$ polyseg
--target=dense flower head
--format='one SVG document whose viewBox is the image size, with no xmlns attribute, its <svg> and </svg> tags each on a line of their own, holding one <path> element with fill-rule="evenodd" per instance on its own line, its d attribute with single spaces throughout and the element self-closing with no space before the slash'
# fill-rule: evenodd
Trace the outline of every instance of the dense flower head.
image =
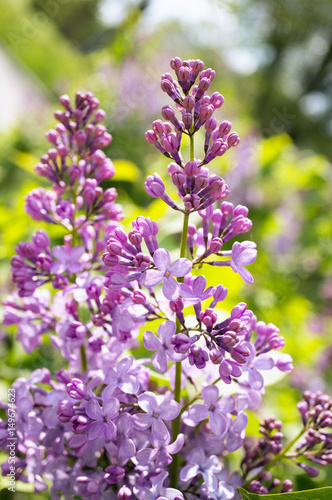
<svg viewBox="0 0 332 500">
<path fill-rule="evenodd" d="M 224 284 L 210 286 L 203 271 L 206 265 L 215 266 L 216 276 L 227 265 L 249 285 L 254 279 L 245 266 L 252 264 L 257 256 L 256 244 L 252 240 L 237 241 L 238 237 L 252 229 L 247 207 L 226 201 L 230 191 L 223 178 L 208 170 L 207 165 L 240 142 L 230 122 L 224 119 L 219 125 L 213 113 L 223 105 L 224 97 L 218 92 L 207 95 L 216 73 L 199 60 L 184 60 L 176 57 L 170 62 L 177 79 L 167 72 L 162 76 L 161 88 L 176 103 L 176 111 L 168 104 L 161 109 L 162 120 L 155 120 L 145 139 L 169 159 L 168 174 L 177 191 L 179 202 L 173 200 L 166 192 L 167 181 L 155 172 L 145 180 L 145 191 L 153 198 L 159 198 L 184 218 L 179 254 L 166 248 L 167 239 L 159 233 L 158 222 L 142 215 L 132 221 L 130 231 L 120 225 L 123 214 L 113 187 L 104 190 L 100 183 L 114 176 L 114 166 L 102 151 L 112 140 L 102 122 L 106 117 L 92 93 L 77 93 L 73 103 L 66 94 L 59 99 L 64 110 L 54 112 L 59 123 L 45 135 L 52 146 L 36 167 L 36 172 L 53 183 L 52 189 L 37 188 L 26 196 L 26 210 L 34 220 L 60 225 L 66 233 L 62 241 L 51 242 L 46 232 L 37 230 L 30 242 L 18 243 L 12 262 L 12 279 L 19 289 L 5 300 L 5 325 L 18 325 L 18 339 L 29 354 L 38 348 L 47 334 L 52 355 L 63 356 L 63 366 L 53 374 L 44 368 L 34 371 L 28 379 L 19 378 L 13 383 L 17 404 L 17 478 L 35 485 L 35 494 L 51 485 L 51 497 L 93 499 L 188 500 L 238 500 L 237 488 L 254 468 L 261 467 L 259 474 L 246 486 L 250 491 L 265 493 L 278 486 L 276 479 L 269 478 L 264 468 L 282 449 L 282 423 L 273 418 L 265 419 L 261 425 L 262 438 L 253 450 L 247 438 L 248 410 L 256 410 L 265 391 L 264 372 L 277 369 L 285 373 L 293 369 L 290 355 L 271 353 L 283 348 L 285 342 L 275 324 L 260 322 L 244 302 L 239 302 L 228 312 L 220 306 L 229 292 Z M 326 396 L 307 393 L 299 409 L 306 432 L 296 451 L 317 464 L 331 463 L 330 437 L 325 430 L 331 427 L 331 402 Z M 246 453 L 242 463 L 243 478 L 226 470 L 227 456 L 242 447 Z M 193 152 L 194 135 L 200 131 L 205 135 L 201 159 L 195 158 Z M 181 157 L 182 135 L 189 135 L 191 154 L 187 162 Z M 0 446 L 6 450 L 8 422 L 0 420 Z M 316 469 L 299 460 L 298 465 L 314 477 Z M 1 402 L 0 406 L 10 419 L 10 403 Z M 280 491 L 291 491 L 292 484 L 285 480 Z M 315 445 L 323 447 L 314 457 L 309 454 Z M 225 385 L 231 385 L 232 395 L 225 394 Z M 189 217 L 196 211 L 195 225 Z"/>
</svg>

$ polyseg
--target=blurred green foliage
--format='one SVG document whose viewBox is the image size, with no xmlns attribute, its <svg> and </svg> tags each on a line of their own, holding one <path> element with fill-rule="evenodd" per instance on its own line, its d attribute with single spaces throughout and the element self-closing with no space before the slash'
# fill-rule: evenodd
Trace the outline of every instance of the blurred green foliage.
<svg viewBox="0 0 332 500">
<path fill-rule="evenodd" d="M 294 358 L 296 371 L 268 390 L 259 416 L 251 416 L 249 432 L 257 435 L 259 418 L 271 413 L 286 421 L 286 432 L 292 435 L 298 421 L 296 403 L 302 390 L 306 388 L 331 389 L 332 374 L 331 365 L 332 268 L 331 165 L 325 155 L 331 152 L 331 96 L 328 84 L 331 80 L 332 52 L 330 43 L 331 9 L 328 2 L 284 1 L 237 0 L 225 3 L 241 27 L 241 42 L 245 33 L 254 47 L 255 38 L 252 32 L 258 11 L 265 26 L 258 41 L 268 56 L 251 75 L 237 73 L 223 62 L 218 48 L 194 37 L 180 21 L 163 25 L 147 32 L 142 30 L 141 22 L 152 1 L 126 2 L 122 19 L 115 25 L 106 25 L 100 14 L 103 2 L 99 0 L 16 0 L 12 2 L 0 1 L 0 52 L 5 54 L 22 79 L 22 88 L 30 84 L 43 103 L 35 113 L 23 109 L 14 126 L 4 127 L 0 135 L 0 262 L 2 298 L 12 289 L 9 277 L 9 260 L 18 241 L 28 239 L 34 231 L 47 225 L 34 223 L 24 212 L 24 195 L 44 182 L 32 170 L 47 147 L 43 132 L 55 124 L 50 115 L 57 108 L 56 99 L 60 93 L 72 94 L 79 89 L 90 90 L 97 95 L 108 115 L 107 125 L 114 139 L 107 152 L 114 162 L 117 172 L 110 185 L 115 185 L 126 213 L 125 225 L 140 214 L 160 220 L 160 243 L 167 241 L 175 250 L 179 242 L 180 222 L 159 200 L 151 200 L 145 193 L 143 184 L 146 174 L 156 171 L 165 176 L 167 160 L 144 141 L 144 133 L 153 119 L 158 119 L 160 106 L 170 103 L 159 87 L 159 74 L 168 70 L 168 60 L 173 56 L 201 58 L 218 72 L 212 88 L 222 92 L 227 98 L 219 117 L 232 120 L 243 141 L 237 149 L 215 162 L 213 169 L 228 181 L 231 189 L 230 201 L 249 205 L 253 227 L 248 236 L 258 243 L 258 260 L 250 267 L 256 282 L 250 287 L 244 285 L 239 276 L 225 268 L 221 279 L 211 267 L 205 270 L 210 285 L 224 283 L 230 291 L 223 308 L 227 310 L 237 301 L 245 300 L 261 320 L 277 324 L 286 340 L 286 349 Z M 10 329 L 3 337 L 0 347 L 2 362 L 0 366 L 0 397 L 11 381 L 46 363 L 51 370 L 57 369 L 59 360 L 47 342 L 28 357 L 15 340 L 15 329 Z M 331 475 L 325 470 L 315 481 L 294 470 L 286 473 L 291 473 L 298 489 L 331 484 Z M 324 97 L 326 105 L 319 115 L 302 112 L 304 99 L 316 91 Z M 289 75 L 301 83 L 293 100 L 282 89 Z M 313 64 L 315 50 L 310 48 L 310 41 L 321 40 L 321 51 Z M 308 46 L 306 64 L 294 66 L 294 58 L 300 57 Z M 63 236 L 60 229 L 51 227 L 51 237 L 55 242 Z M 210 9 L 226 8 L 221 3 L 211 0 Z M 17 492 L 14 499 L 35 498 Z M 174 186 L 168 183 L 168 192 L 175 194 Z M 8 492 L 3 491 L 0 497 L 6 499 Z"/>
</svg>

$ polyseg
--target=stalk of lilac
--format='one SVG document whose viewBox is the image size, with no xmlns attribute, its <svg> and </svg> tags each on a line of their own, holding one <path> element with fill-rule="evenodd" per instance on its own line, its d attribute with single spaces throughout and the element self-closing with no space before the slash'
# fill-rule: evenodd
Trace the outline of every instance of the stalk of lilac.
<svg viewBox="0 0 332 500">
<path fill-rule="evenodd" d="M 180 248 L 180 258 L 186 257 L 187 238 L 189 219 L 189 213 L 184 213 L 183 225 Z M 180 404 L 181 383 L 182 367 L 181 362 L 176 362 L 175 377 L 174 400 Z M 173 460 L 170 466 L 170 479 L 172 488 L 177 488 L 179 465 L 179 453 L 173 455 Z M 176 440 L 181 431 L 181 416 L 182 412 L 180 412 L 177 418 L 172 421 L 172 433 L 173 441 Z M 191 126 L 190 145 L 190 161 L 194 161 L 194 145 L 193 126 Z M 176 320 L 177 332 L 180 332 L 181 326 L 178 317 Z M 177 281 L 183 282 L 184 278 L 180 277 Z"/>
</svg>

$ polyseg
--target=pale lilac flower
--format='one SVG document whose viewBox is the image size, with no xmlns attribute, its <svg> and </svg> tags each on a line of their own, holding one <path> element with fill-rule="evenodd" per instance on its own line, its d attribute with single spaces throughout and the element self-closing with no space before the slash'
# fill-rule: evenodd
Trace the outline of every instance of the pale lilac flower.
<svg viewBox="0 0 332 500">
<path fill-rule="evenodd" d="M 183 500 L 183 496 L 181 492 L 176 489 L 163 487 L 164 480 L 168 477 L 168 472 L 164 471 L 154 477 L 151 481 L 151 487 L 138 487 L 134 488 L 134 492 L 136 496 L 140 499 L 149 500 L 175 500 L 179 499 Z"/>
<path fill-rule="evenodd" d="M 226 446 L 228 451 L 232 452 L 236 450 L 242 446 L 245 435 L 245 429 L 248 422 L 248 416 L 244 411 L 240 411 L 233 421 L 232 417 L 229 415 L 227 416 L 228 420 L 228 428 L 226 440 Z"/>
<path fill-rule="evenodd" d="M 256 259 L 257 255 L 256 244 L 250 241 L 245 241 L 241 243 L 235 242 L 232 247 L 232 259 L 230 265 L 234 272 L 238 272 L 244 281 L 249 284 L 253 283 L 253 278 L 251 274 L 247 269 L 242 266 L 252 264 Z"/>
<path fill-rule="evenodd" d="M 140 430 L 145 430 L 152 426 L 152 434 L 155 439 L 165 441 L 169 438 L 169 433 L 164 421 L 165 420 L 169 421 L 174 419 L 180 414 L 180 404 L 161 395 L 156 396 L 153 392 L 148 391 L 138 396 L 138 406 L 147 413 L 138 413 L 134 415 L 133 420 L 134 427 Z"/>
<path fill-rule="evenodd" d="M 152 359 L 152 363 L 156 370 L 163 374 L 167 371 L 168 357 L 174 361 L 181 361 L 184 357 L 183 355 L 175 352 L 171 340 L 176 331 L 176 325 L 173 321 L 167 320 L 158 327 L 158 338 L 152 331 L 146 331 L 143 336 L 143 343 L 146 348 L 151 351 L 156 351 Z"/>
<path fill-rule="evenodd" d="M 139 451 L 136 456 L 137 461 L 141 465 L 149 465 L 153 461 L 155 461 L 156 467 L 164 467 L 168 465 L 173 461 L 171 455 L 178 453 L 182 448 L 185 440 L 184 435 L 180 433 L 177 438 L 173 443 L 169 444 L 170 437 L 165 441 L 156 440 L 152 436 L 152 442 L 153 448 L 145 448 Z"/>
<path fill-rule="evenodd" d="M 111 397 L 111 398 L 104 400 L 102 408 L 96 399 L 90 399 L 87 404 L 86 409 L 87 415 L 94 421 L 89 424 L 86 434 L 87 440 L 96 440 L 103 432 L 106 439 L 112 439 L 116 433 L 116 428 L 112 420 L 118 415 L 119 407 L 119 401 L 115 398 Z"/>
<path fill-rule="evenodd" d="M 115 388 L 117 387 L 127 394 L 136 394 L 139 389 L 139 383 L 135 375 L 136 375 L 137 370 L 133 369 L 133 360 L 132 356 L 121 360 L 114 368 L 110 367 L 108 370 L 104 381 L 107 386 L 103 392 L 105 399 L 111 396 Z"/>
<path fill-rule="evenodd" d="M 52 251 L 54 256 L 58 262 L 54 262 L 51 267 L 51 272 L 57 274 L 62 273 L 66 271 L 76 274 L 82 271 L 82 264 L 78 262 L 78 261 L 84 252 L 84 246 L 77 246 L 72 248 L 65 246 L 59 246 L 54 247 Z"/>
<path fill-rule="evenodd" d="M 224 395 L 219 400 L 219 390 L 215 385 L 210 385 L 202 388 L 202 397 L 206 404 L 197 404 L 191 407 L 189 411 L 189 416 L 193 421 L 198 422 L 202 421 L 209 417 L 210 428 L 215 435 L 220 436 L 224 435 L 227 430 L 227 422 L 225 414 L 232 412 L 235 407 L 235 401 L 233 397 L 229 395 Z"/>
<path fill-rule="evenodd" d="M 244 342 L 240 345 L 247 347 L 249 351 L 249 356 L 247 356 L 245 364 L 241 367 L 243 372 L 247 372 L 248 376 L 248 382 L 251 387 L 256 390 L 260 390 L 264 385 L 264 381 L 263 377 L 260 372 L 262 370 L 270 370 L 274 367 L 275 363 L 271 357 L 266 354 L 256 356 L 256 349 L 252 343 L 248 342 Z"/>
<path fill-rule="evenodd" d="M 218 458 L 214 455 L 212 455 L 207 459 L 202 448 L 196 448 L 189 453 L 187 459 L 188 464 L 180 472 L 180 479 L 186 482 L 194 478 L 198 475 L 202 476 L 207 487 L 209 491 L 214 491 L 217 487 L 217 479 L 215 475 L 216 473 L 220 472 L 221 468 Z"/>
<path fill-rule="evenodd" d="M 186 305 L 192 304 L 193 305 L 205 300 L 211 296 L 214 290 L 212 286 L 205 289 L 207 282 L 205 276 L 201 275 L 195 278 L 192 283 L 191 287 L 186 284 L 182 283 L 180 285 L 180 294 L 184 301 Z"/>
<path fill-rule="evenodd" d="M 154 263 L 159 270 L 151 269 L 147 270 L 143 275 L 141 279 L 141 284 L 147 287 L 153 287 L 159 284 L 163 283 L 162 287 L 162 291 L 165 297 L 169 300 L 175 300 L 179 297 L 180 291 L 179 284 L 173 277 L 184 277 L 191 271 L 192 265 L 188 259 L 184 258 L 177 259 L 172 265 L 170 253 L 166 249 L 160 248 L 155 251 L 153 257 Z"/>
<path fill-rule="evenodd" d="M 84 302 L 92 298 L 92 293 L 95 289 L 98 295 L 98 290 L 101 286 L 103 281 L 101 276 L 97 276 L 91 279 L 90 278 L 90 272 L 82 272 L 76 279 L 76 284 L 69 287 L 67 289 L 68 292 L 72 291 L 75 300 L 80 303 Z"/>
</svg>

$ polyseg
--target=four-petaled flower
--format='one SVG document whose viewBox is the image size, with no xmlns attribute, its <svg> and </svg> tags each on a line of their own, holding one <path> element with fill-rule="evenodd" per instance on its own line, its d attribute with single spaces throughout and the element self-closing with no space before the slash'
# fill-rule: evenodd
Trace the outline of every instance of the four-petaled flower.
<svg viewBox="0 0 332 500">
<path fill-rule="evenodd" d="M 90 440 L 96 440 L 103 432 L 106 439 L 112 439 L 116 433 L 116 428 L 112 420 L 118 415 L 119 407 L 119 401 L 115 398 L 112 397 L 104 400 L 102 409 L 97 399 L 90 399 L 86 406 L 86 414 L 94 421 L 89 424 L 88 428 L 86 431 L 86 437 Z"/>
<path fill-rule="evenodd" d="M 169 252 L 166 249 L 160 248 L 154 252 L 153 257 L 154 264 L 159 269 L 148 269 L 143 275 L 141 279 L 141 284 L 146 287 L 153 287 L 162 283 L 162 291 L 165 297 L 169 300 L 175 300 L 179 297 L 180 289 L 178 282 L 173 277 L 185 277 L 191 270 L 192 264 L 187 258 L 179 258 L 171 265 L 171 257 Z"/>
<path fill-rule="evenodd" d="M 82 268 L 82 264 L 78 262 L 80 258 L 84 252 L 84 247 L 82 246 L 68 247 L 63 245 L 63 246 L 58 245 L 53 248 L 52 252 L 57 261 L 52 264 L 50 269 L 51 273 L 60 274 L 66 271 L 76 274 L 81 272 Z"/>
<path fill-rule="evenodd" d="M 138 413 L 133 416 L 133 423 L 135 428 L 139 430 L 145 430 L 152 426 L 152 434 L 155 439 L 165 441 L 169 438 L 169 433 L 164 421 L 174 420 L 180 414 L 180 405 L 173 400 L 171 400 L 162 395 L 156 395 L 153 393 L 148 391 L 138 397 L 138 406 L 147 413 Z"/>
<path fill-rule="evenodd" d="M 205 420 L 208 416 L 210 427 L 213 433 L 218 436 L 221 436 L 225 434 L 227 430 L 227 422 L 225 414 L 232 412 L 235 407 L 235 401 L 233 397 L 229 395 L 224 395 L 218 401 L 219 395 L 219 389 L 215 386 L 212 385 L 202 388 L 202 397 L 206 404 L 197 404 L 190 408 L 189 413 L 189 417 L 195 422 L 199 422 Z"/>
<path fill-rule="evenodd" d="M 207 282 L 205 276 L 201 275 L 194 279 L 191 287 L 186 284 L 180 284 L 180 293 L 186 305 L 192 304 L 192 305 L 196 304 L 205 300 L 211 296 L 214 290 L 212 286 L 208 287 L 205 291 L 205 289 Z"/>
<path fill-rule="evenodd" d="M 202 475 L 208 490 L 212 491 L 216 490 L 218 482 L 215 474 L 219 472 L 221 468 L 218 458 L 214 455 L 212 455 L 207 459 L 202 448 L 196 448 L 188 454 L 187 460 L 188 464 L 181 470 L 180 475 L 180 479 L 183 481 L 188 481 L 192 479 L 198 475 Z"/>
<path fill-rule="evenodd" d="M 168 357 L 174 361 L 180 361 L 184 359 L 185 355 L 174 352 L 174 346 L 170 342 L 176 331 L 176 325 L 173 321 L 167 320 L 158 327 L 158 337 L 150 331 L 146 331 L 143 336 L 143 343 L 146 348 L 151 351 L 156 351 L 152 359 L 153 366 L 161 373 L 165 373 L 167 369 Z"/>
<path fill-rule="evenodd" d="M 134 361 L 132 357 L 122 359 L 115 368 L 110 367 L 106 373 L 105 382 L 107 386 L 104 390 L 103 395 L 104 393 L 106 398 L 111 396 L 115 388 L 118 387 L 126 394 L 137 394 L 139 387 L 139 383 L 137 379 L 134 374 L 138 370 L 132 367 Z"/>
</svg>

